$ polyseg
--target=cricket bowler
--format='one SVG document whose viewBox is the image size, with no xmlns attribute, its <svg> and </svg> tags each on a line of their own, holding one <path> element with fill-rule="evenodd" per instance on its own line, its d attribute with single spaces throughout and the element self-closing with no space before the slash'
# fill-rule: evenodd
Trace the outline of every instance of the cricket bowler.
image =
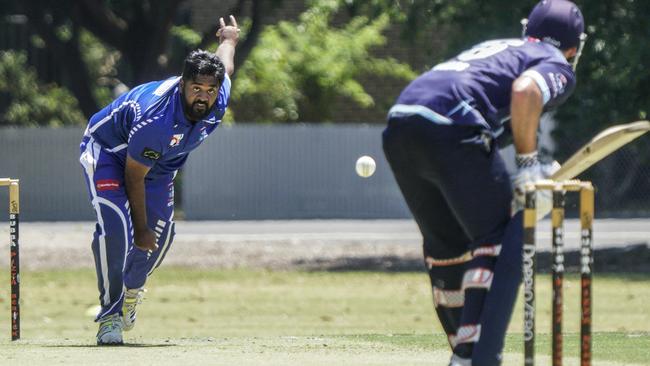
<svg viewBox="0 0 650 366">
<path fill-rule="evenodd" d="M 219 125 L 228 105 L 231 87 L 230 75 L 234 73 L 234 53 L 240 34 L 235 18 L 231 15 L 229 26 L 221 17 L 218 33 L 219 45 L 215 53 L 199 50 L 191 52 L 185 60 L 181 76 L 139 85 L 122 95 L 90 118 L 80 146 L 81 152 L 80 160 L 97 220 L 92 245 L 97 276 L 101 309 L 95 320 L 99 325 L 96 341 L 98 345 L 123 345 L 122 331 L 133 329 L 136 318 L 136 306 L 141 302 L 147 277 L 161 264 L 174 239 L 174 196 L 173 179 L 188 157 Z"/>
</svg>

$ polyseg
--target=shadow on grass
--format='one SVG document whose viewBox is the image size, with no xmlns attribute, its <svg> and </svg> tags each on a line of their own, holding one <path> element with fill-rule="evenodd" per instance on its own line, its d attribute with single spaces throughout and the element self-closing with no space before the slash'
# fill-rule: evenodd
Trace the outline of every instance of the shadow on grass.
<svg viewBox="0 0 650 366">
<path fill-rule="evenodd" d="M 173 347 L 178 345 L 173 343 L 156 344 L 132 343 L 126 343 L 122 345 L 104 345 L 100 346 L 92 344 L 60 345 L 43 345 L 43 347 L 50 348 L 111 348 L 146 348 L 169 347 Z"/>
<path fill-rule="evenodd" d="M 375 257 L 369 256 L 367 257 L 342 257 L 329 260 L 316 260 L 310 261 L 300 260 L 292 262 L 296 267 L 311 271 L 345 272 L 350 271 L 375 271 L 398 272 L 425 272 L 424 260 L 403 258 L 396 256 L 387 256 Z"/>
<path fill-rule="evenodd" d="M 330 259 L 310 260 L 297 260 L 291 264 L 296 267 L 309 271 L 345 272 L 364 271 L 401 272 L 425 272 L 424 260 L 408 258 L 402 258 L 398 256 L 368 256 L 364 257 L 342 257 Z M 595 273 L 622 274 L 636 274 L 642 279 L 650 276 L 650 247 L 647 242 L 630 244 L 623 247 L 602 248 L 594 250 L 594 269 Z M 580 252 L 576 250 L 565 251 L 565 267 L 568 272 L 578 272 L 580 267 Z M 549 273 L 551 268 L 552 260 L 551 252 L 537 252 L 537 273 Z"/>
</svg>

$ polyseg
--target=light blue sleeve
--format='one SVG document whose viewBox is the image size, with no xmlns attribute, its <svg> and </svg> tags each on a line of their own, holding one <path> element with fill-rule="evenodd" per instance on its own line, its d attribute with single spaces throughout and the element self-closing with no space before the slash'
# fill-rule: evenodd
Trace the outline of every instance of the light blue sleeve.
<svg viewBox="0 0 650 366">
<path fill-rule="evenodd" d="M 531 77 L 536 82 L 542 93 L 543 101 L 544 105 L 551 107 L 564 103 L 573 92 L 576 84 L 576 77 L 570 65 L 550 62 L 541 63 L 528 69 L 522 75 Z"/>
</svg>

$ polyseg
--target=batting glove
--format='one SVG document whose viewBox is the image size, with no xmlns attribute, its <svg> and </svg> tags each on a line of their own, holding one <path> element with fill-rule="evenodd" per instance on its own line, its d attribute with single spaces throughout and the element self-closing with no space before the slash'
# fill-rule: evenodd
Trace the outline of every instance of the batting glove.
<svg viewBox="0 0 650 366">
<path fill-rule="evenodd" d="M 513 193 L 512 212 L 513 214 L 524 208 L 525 200 L 525 188 L 526 184 L 549 178 L 560 168 L 560 164 L 556 161 L 549 163 L 543 163 L 539 162 L 537 152 L 527 154 L 516 154 L 516 161 L 518 169 L 511 178 L 513 189 Z M 552 209 L 552 192 L 545 190 L 541 190 L 536 192 L 536 206 L 537 220 L 540 220 L 550 213 Z"/>
</svg>

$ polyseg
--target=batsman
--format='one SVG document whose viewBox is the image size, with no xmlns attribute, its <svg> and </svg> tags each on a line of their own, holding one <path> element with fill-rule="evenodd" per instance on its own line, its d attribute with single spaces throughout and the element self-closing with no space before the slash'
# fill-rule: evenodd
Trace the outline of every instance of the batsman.
<svg viewBox="0 0 650 366">
<path fill-rule="evenodd" d="M 388 114 L 388 124 L 383 134 L 383 148 L 397 182 L 423 236 L 423 252 L 430 279 L 436 312 L 453 351 L 450 362 L 452 366 L 500 365 L 505 336 L 522 276 L 522 224 L 523 188 L 526 183 L 550 177 L 559 165 L 540 163 L 537 151 L 537 133 L 542 113 L 563 104 L 572 93 L 576 83 L 575 69 L 585 40 L 583 15 L 575 4 L 566 0 L 543 0 L 533 8 L 526 21 L 522 38 L 490 40 L 479 44 L 448 61 L 437 65 L 411 82 L 402 92 Z M 512 137 L 518 170 L 510 177 L 496 144 L 505 137 Z M 538 194 L 538 217 L 544 217 L 552 207 L 550 194 Z"/>
<path fill-rule="evenodd" d="M 234 52 L 240 35 L 235 18 L 230 16 L 230 26 L 221 17 L 218 33 L 219 45 L 215 53 L 199 50 L 191 52 L 186 58 L 181 76 L 139 85 L 119 97 L 103 109 L 91 117 L 82 139 L 80 160 L 97 220 L 92 245 L 97 276 L 101 310 L 96 317 L 99 327 L 96 339 L 98 345 L 118 345 L 123 343 L 122 331 L 132 329 L 136 319 L 136 306 L 142 301 L 146 280 L 161 263 L 169 250 L 175 235 L 173 178 L 188 158 L 188 154 L 199 146 L 219 125 L 228 105 L 231 87 L 230 75 L 234 72 Z"/>
</svg>

